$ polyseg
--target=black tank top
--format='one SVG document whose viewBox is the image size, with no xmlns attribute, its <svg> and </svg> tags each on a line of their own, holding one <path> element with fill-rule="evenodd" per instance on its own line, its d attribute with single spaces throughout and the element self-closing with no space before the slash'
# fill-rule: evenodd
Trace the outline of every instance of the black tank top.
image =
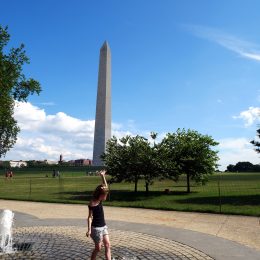
<svg viewBox="0 0 260 260">
<path fill-rule="evenodd" d="M 92 209 L 93 215 L 92 226 L 95 227 L 102 227 L 106 225 L 105 221 L 104 216 L 103 206 L 101 202 L 98 205 L 94 206 L 90 206 L 90 205 L 88 206 L 91 211 Z"/>
</svg>

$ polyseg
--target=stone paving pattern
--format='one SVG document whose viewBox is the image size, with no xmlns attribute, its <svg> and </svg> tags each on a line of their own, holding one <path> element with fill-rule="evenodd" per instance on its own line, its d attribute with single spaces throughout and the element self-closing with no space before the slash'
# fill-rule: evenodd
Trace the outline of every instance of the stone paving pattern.
<svg viewBox="0 0 260 260">
<path fill-rule="evenodd" d="M 16 228 L 14 231 L 14 243 L 33 243 L 30 251 L 26 251 L 7 255 L 1 258 L 6 260 L 13 259 L 35 259 L 48 260 L 52 259 L 63 260 L 70 259 L 77 260 L 90 259 L 90 255 L 93 248 L 93 241 L 85 236 L 86 228 L 73 226 L 51 227 L 41 226 L 43 227 L 28 227 Z M 110 230 L 110 237 L 112 249 L 112 257 L 117 260 L 158 259 L 195 260 L 212 260 L 213 258 L 198 250 L 178 242 L 163 238 L 136 232 L 115 230 Z M 97 259 L 104 259 L 104 248 Z"/>
</svg>

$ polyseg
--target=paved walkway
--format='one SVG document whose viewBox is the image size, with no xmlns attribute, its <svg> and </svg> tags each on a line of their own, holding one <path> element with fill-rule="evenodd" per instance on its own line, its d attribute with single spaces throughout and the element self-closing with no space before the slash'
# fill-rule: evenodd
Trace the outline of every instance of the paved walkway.
<svg viewBox="0 0 260 260">
<path fill-rule="evenodd" d="M 121 255 L 126 255 L 130 259 L 215 259 L 219 260 L 244 259 L 260 259 L 260 231 L 259 218 L 251 217 L 216 215 L 210 214 L 190 213 L 137 209 L 109 207 L 105 207 L 106 216 L 111 232 L 111 239 L 116 259 L 124 259 Z M 86 248 L 92 249 L 91 241 L 87 240 L 89 247 L 86 247 L 86 239 L 84 236 L 86 223 L 87 207 L 83 205 L 51 204 L 34 202 L 24 202 L 0 200 L 0 209 L 8 208 L 16 212 L 16 227 L 15 231 L 17 235 L 22 241 L 34 236 L 36 241 L 44 239 L 52 234 L 52 240 L 55 245 L 60 244 L 56 241 L 61 241 L 68 244 L 66 237 L 72 238 L 77 240 L 78 249 L 75 249 L 63 252 L 63 257 L 58 259 L 76 259 L 76 255 L 84 252 L 85 258 L 89 253 Z M 48 242 L 45 246 L 43 252 L 48 252 Z M 38 258 L 35 254 L 33 259 L 44 259 L 42 255 Z M 76 254 L 74 258 L 69 258 L 73 251 Z M 37 238 L 36 234 L 43 234 L 41 238 Z M 49 247 L 53 249 L 53 245 L 49 243 Z"/>
</svg>

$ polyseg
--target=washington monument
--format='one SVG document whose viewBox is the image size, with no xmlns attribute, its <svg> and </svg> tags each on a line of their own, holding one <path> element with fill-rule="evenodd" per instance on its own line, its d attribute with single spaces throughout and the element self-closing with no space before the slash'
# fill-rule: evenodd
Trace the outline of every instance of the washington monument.
<svg viewBox="0 0 260 260">
<path fill-rule="evenodd" d="M 99 68 L 98 77 L 98 85 L 96 107 L 95 127 L 94 138 L 93 161 L 93 165 L 100 166 L 104 164 L 100 157 L 105 151 L 106 146 L 106 142 L 111 138 L 111 53 L 110 48 L 106 40 L 100 50 Z"/>
</svg>

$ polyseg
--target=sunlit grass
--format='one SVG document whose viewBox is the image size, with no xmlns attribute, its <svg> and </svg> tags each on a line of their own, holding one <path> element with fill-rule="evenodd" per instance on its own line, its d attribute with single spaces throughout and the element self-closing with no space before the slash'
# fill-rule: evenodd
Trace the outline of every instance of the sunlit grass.
<svg viewBox="0 0 260 260">
<path fill-rule="evenodd" d="M 217 173 L 211 177 L 207 185 L 203 186 L 192 183 L 191 194 L 186 194 L 186 187 L 185 176 L 182 177 L 178 183 L 169 180 L 157 181 L 151 186 L 149 194 L 145 194 L 145 186 L 143 181 L 138 182 L 138 192 L 134 193 L 134 185 L 127 183 L 115 183 L 110 186 L 110 195 L 106 205 L 128 207 L 137 207 L 159 209 L 169 210 L 192 211 L 207 212 L 222 213 L 250 215 L 260 216 L 260 173 Z M 18 172 L 12 180 L 6 180 L 4 177 L 0 179 L 0 198 L 9 199 L 69 203 L 87 203 L 91 198 L 92 193 L 95 188 L 100 182 L 100 178 L 95 176 L 86 176 L 85 172 L 62 172 L 62 178 L 52 178 L 49 172 L 49 177 L 45 177 L 46 172 L 31 172 L 19 174 Z M 169 189 L 171 194 L 165 194 L 165 189 Z"/>
</svg>

